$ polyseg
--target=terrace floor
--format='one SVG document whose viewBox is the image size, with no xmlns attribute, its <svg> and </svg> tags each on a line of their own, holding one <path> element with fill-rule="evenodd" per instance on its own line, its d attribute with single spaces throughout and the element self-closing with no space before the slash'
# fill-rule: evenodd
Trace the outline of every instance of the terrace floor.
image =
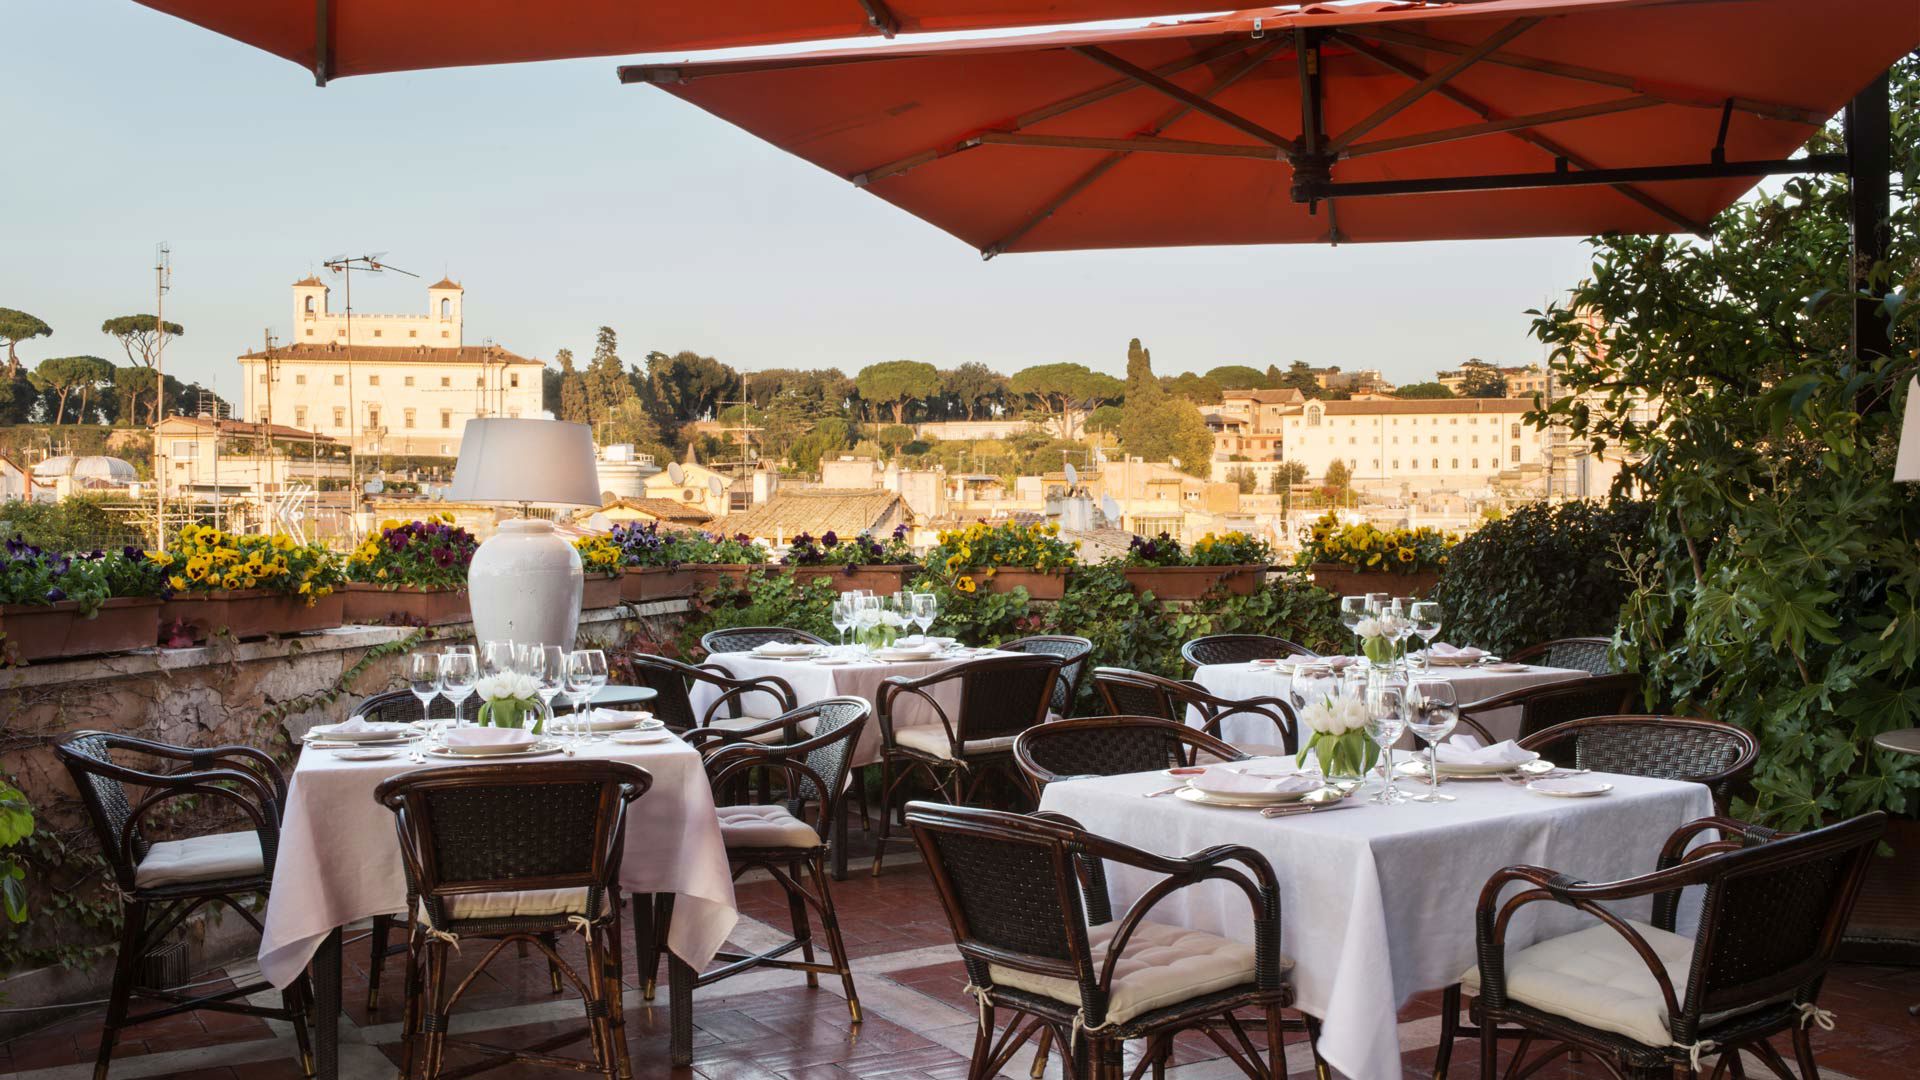
<svg viewBox="0 0 1920 1080">
<path fill-rule="evenodd" d="M 629 991 L 628 1029 L 636 1077 L 718 1080 L 963 1080 L 976 1007 L 961 991 L 966 981 L 929 879 L 919 863 L 904 851 L 891 854 L 879 879 L 866 874 L 867 858 L 854 859 L 855 874 L 835 888 L 866 1019 L 853 1030 L 835 978 L 810 991 L 798 974 L 755 971 L 704 989 L 696 995 L 694 1066 L 677 1070 L 669 1067 L 665 987 L 651 1006 Z M 185 1014 L 123 1033 L 111 1074 L 113 1078 L 168 1077 L 183 1080 L 292 1080 L 301 1076 L 286 1025 L 216 1013 Z M 1838 1028 L 1814 1035 L 1822 1075 L 1832 1080 L 1920 1077 L 1920 1020 L 1907 1015 L 1906 1005 L 1920 1000 L 1920 969 L 1842 964 L 1829 981 L 1822 1002 L 1837 1014 Z M 496 1044 L 527 1043 L 580 1026 L 577 1000 L 551 995 L 544 962 L 508 952 L 476 983 L 454 1030 L 485 1033 Z M 396 957 L 385 969 L 382 1007 L 370 1016 L 364 1006 L 368 947 L 350 933 L 341 1042 L 342 1077 L 348 1080 L 393 1080 L 399 1059 L 400 967 Z M 90 1075 L 102 1011 L 97 1008 L 0 1045 L 0 1075 L 26 1080 L 83 1080 Z M 1430 1077 L 1438 1026 L 1438 993 L 1420 995 L 1397 1018 L 1408 1080 Z M 750 947 L 773 939 L 787 919 L 786 901 L 770 882 L 748 880 L 738 890 L 742 916 L 734 941 Z M 1241 1075 L 1204 1037 L 1181 1040 L 1168 1076 L 1181 1080 L 1218 1080 Z M 1602 1077 L 1606 1072 L 1592 1062 L 1551 1067 L 1536 1075 L 1547 1078 Z M 1454 1076 L 1477 1075 L 1477 1048 L 1465 1041 L 1455 1050 Z M 1291 1076 L 1311 1075 L 1305 1046 L 1291 1046 L 1288 1057 Z M 563 1074 L 518 1066 L 486 1073 L 501 1078 Z M 1025 1078 L 1032 1055 L 1023 1051 L 1006 1075 Z M 251 978 L 251 970 L 235 968 L 202 976 Z M 454 973 L 477 961 L 480 950 L 470 950 Z M 450 1053 L 450 1067 L 470 1060 Z M 1047 1076 L 1061 1076 L 1056 1056 Z"/>
</svg>

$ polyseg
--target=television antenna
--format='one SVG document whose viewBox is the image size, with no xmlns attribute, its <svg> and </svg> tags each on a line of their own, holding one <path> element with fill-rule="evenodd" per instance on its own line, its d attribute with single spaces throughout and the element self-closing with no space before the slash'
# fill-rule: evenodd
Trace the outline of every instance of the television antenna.
<svg viewBox="0 0 1920 1080">
<path fill-rule="evenodd" d="M 164 352 L 166 340 L 164 313 L 164 298 L 171 288 L 170 244 L 163 241 L 156 245 L 156 305 L 155 324 L 156 344 L 154 357 L 155 387 L 153 462 L 156 498 L 155 511 L 156 549 L 162 552 L 166 551 L 165 504 L 166 476 L 161 464 L 163 444 L 161 426 L 165 416 L 165 393 Z"/>
<path fill-rule="evenodd" d="M 358 415 L 356 410 L 352 359 L 353 355 L 351 281 L 353 271 L 378 274 L 391 270 L 417 279 L 420 275 L 383 262 L 386 251 L 357 256 L 335 255 L 322 263 L 330 273 L 344 275 L 346 347 L 345 357 L 348 395 L 348 436 L 350 471 L 348 492 L 360 491 L 358 477 Z"/>
</svg>

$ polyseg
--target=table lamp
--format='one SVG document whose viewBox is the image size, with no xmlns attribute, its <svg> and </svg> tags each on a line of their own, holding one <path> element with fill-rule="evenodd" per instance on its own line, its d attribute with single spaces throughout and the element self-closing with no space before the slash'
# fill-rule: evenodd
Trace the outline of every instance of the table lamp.
<svg viewBox="0 0 1920 1080">
<path fill-rule="evenodd" d="M 468 576 L 474 632 L 478 641 L 511 641 L 574 647 L 584 583 L 581 561 L 572 544 L 555 530 L 553 522 L 525 516 L 531 506 L 599 505 L 601 501 L 591 430 L 587 425 L 540 419 L 472 419 L 465 424 L 453 482 L 446 495 L 449 501 L 519 504 L 523 516 L 505 521 L 474 553 Z"/>
</svg>

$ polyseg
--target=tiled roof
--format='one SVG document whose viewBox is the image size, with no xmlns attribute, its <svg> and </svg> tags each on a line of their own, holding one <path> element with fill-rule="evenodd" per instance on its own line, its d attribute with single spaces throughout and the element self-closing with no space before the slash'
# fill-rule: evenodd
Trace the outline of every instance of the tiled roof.
<svg viewBox="0 0 1920 1080">
<path fill-rule="evenodd" d="M 661 521 L 695 523 L 703 523 L 711 520 L 712 515 L 703 510 L 670 499 L 658 498 L 620 498 L 600 508 L 606 510 L 621 508 L 636 511 Z"/>
<path fill-rule="evenodd" d="M 444 277 L 441 280 L 427 287 L 431 290 L 448 289 L 464 291 L 463 286 L 449 278 Z"/>
<path fill-rule="evenodd" d="M 314 275 L 310 274 L 306 277 L 293 283 L 294 287 L 326 287 L 324 283 Z"/>
<path fill-rule="evenodd" d="M 843 537 L 850 537 L 871 529 L 887 518 L 898 503 L 902 521 L 911 518 L 911 513 L 898 493 L 882 490 L 816 489 L 778 493 L 767 502 L 740 513 L 729 515 L 712 524 L 711 531 L 727 535 L 743 533 L 754 537 L 793 536 L 803 532 L 818 536 L 830 530 Z"/>
<path fill-rule="evenodd" d="M 1534 396 L 1517 398 L 1476 398 L 1393 400 L 1340 400 L 1320 402 L 1328 416 L 1434 414 L 1464 414 L 1473 413 L 1506 414 L 1522 413 L 1536 409 Z"/>
<path fill-rule="evenodd" d="M 173 416 L 166 418 L 165 424 L 185 424 L 204 429 L 217 428 L 219 435 L 240 438 L 261 438 L 263 425 L 270 438 L 277 439 L 331 443 L 335 441 L 331 437 L 288 426 L 273 424 L 264 425 L 258 423 L 227 419 L 218 420 L 202 416 Z"/>
<path fill-rule="evenodd" d="M 522 357 L 496 346 L 465 346 L 457 348 L 437 348 L 426 346 L 350 346 L 302 343 L 274 349 L 272 358 L 278 361 L 380 363 L 446 363 L 475 364 L 486 363 L 541 366 L 543 361 Z M 264 359 L 267 354 L 257 351 L 241 355 L 240 360 Z"/>
<path fill-rule="evenodd" d="M 1285 388 L 1283 389 L 1247 389 L 1227 390 L 1222 392 L 1223 399 L 1250 400 L 1257 403 L 1268 404 L 1297 404 L 1304 401 L 1304 396 L 1298 388 Z"/>
</svg>

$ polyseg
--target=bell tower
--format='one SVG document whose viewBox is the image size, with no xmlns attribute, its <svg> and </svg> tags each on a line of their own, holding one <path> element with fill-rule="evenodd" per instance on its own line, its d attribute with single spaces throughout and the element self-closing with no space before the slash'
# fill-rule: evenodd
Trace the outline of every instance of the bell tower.
<svg viewBox="0 0 1920 1080">
<path fill-rule="evenodd" d="M 434 340 L 427 343 L 433 347 L 457 348 L 462 346 L 462 304 L 464 288 L 450 278 L 445 278 L 428 287 L 429 304 L 428 321 L 434 332 Z"/>
<path fill-rule="evenodd" d="M 321 340 L 318 334 L 308 333 L 325 323 L 328 312 L 328 286 L 315 276 L 309 276 L 293 283 L 294 302 L 293 325 L 293 343 Z"/>
</svg>

